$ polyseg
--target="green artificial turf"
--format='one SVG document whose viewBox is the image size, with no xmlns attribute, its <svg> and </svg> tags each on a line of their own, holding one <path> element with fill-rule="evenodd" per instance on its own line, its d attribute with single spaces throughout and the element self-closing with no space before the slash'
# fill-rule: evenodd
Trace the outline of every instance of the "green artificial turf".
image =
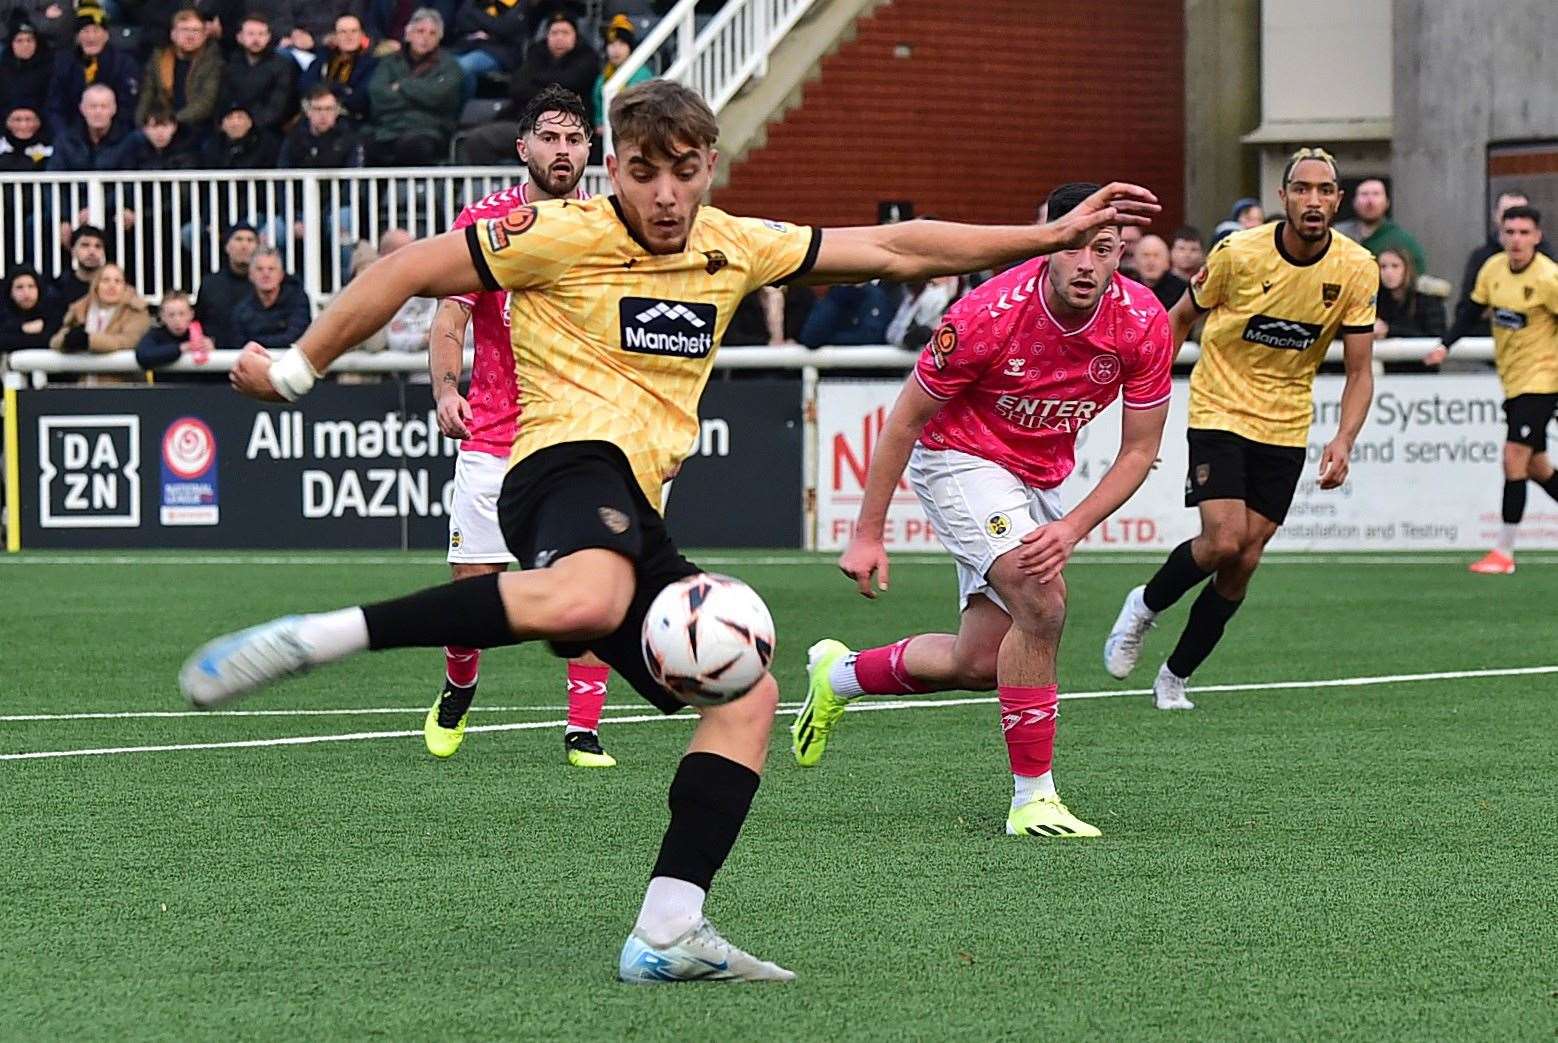
<svg viewBox="0 0 1558 1043">
<path fill-rule="evenodd" d="M 851 714 L 817 770 L 794 767 L 780 720 L 766 783 L 708 910 L 733 941 L 798 971 L 795 985 L 632 988 L 614 982 L 617 951 L 632 922 L 665 819 L 665 788 L 691 726 L 681 719 L 603 725 L 603 740 L 622 766 L 598 773 L 564 768 L 559 727 L 472 734 L 452 761 L 436 763 L 423 751 L 419 723 L 441 677 L 437 653 L 405 651 L 358 658 L 241 704 L 240 710 L 397 708 L 386 714 L 0 721 L 0 754 L 406 731 L 414 737 L 0 762 L 0 1039 L 587 1039 L 679 1040 L 998 1039 L 1552 1039 L 1558 1024 L 1558 849 L 1555 673 L 1198 694 L 1195 713 L 1157 714 L 1143 695 L 1064 703 L 1055 766 L 1064 799 L 1106 835 L 1094 842 L 1047 842 L 1001 835 L 1010 785 L 993 704 Z M 208 636 L 276 614 L 370 600 L 441 580 L 445 568 L 431 557 L 194 557 L 145 554 L 15 558 L 0 564 L 7 613 L 0 715 L 181 710 L 173 679 L 181 658 Z M 1270 564 L 1196 684 L 1234 685 L 1553 665 L 1553 565 L 1534 560 L 1511 578 L 1474 577 L 1450 559 Z M 825 634 L 859 647 L 955 624 L 953 570 L 943 561 L 901 560 L 885 600 L 862 601 L 826 558 L 777 553 L 777 564 L 725 552 L 704 558 L 751 581 L 769 601 L 780 631 L 779 678 L 788 703 L 802 697 L 805 646 Z M 1071 616 L 1061 659 L 1063 693 L 1142 687 L 1173 643 L 1187 606 L 1171 610 L 1127 686 L 1103 674 L 1098 648 L 1123 595 L 1152 565 L 1088 558 L 1070 568 Z M 558 721 L 563 703 L 561 664 L 534 647 L 488 654 L 478 703 L 472 725 Z M 646 707 L 614 679 L 608 715 L 643 715 Z"/>
</svg>

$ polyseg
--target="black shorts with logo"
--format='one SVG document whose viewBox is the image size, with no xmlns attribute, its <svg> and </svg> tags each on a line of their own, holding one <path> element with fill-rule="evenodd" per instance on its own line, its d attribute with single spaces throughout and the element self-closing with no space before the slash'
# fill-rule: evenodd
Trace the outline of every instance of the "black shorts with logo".
<svg viewBox="0 0 1558 1043">
<path fill-rule="evenodd" d="M 1541 453 L 1547 450 L 1547 427 L 1558 408 L 1558 394 L 1546 393 L 1526 393 L 1506 399 L 1503 405 L 1507 424 L 1506 442 L 1530 447 L 1534 452 Z"/>
<path fill-rule="evenodd" d="M 1301 447 L 1281 446 L 1255 441 L 1230 432 L 1192 428 L 1187 431 L 1189 458 L 1185 499 L 1187 508 L 1208 500 L 1233 499 L 1244 501 L 1246 506 L 1279 525 L 1283 523 L 1293 500 L 1306 458 L 1306 450 Z"/>
<path fill-rule="evenodd" d="M 590 650 L 617 671 L 641 696 L 667 714 L 682 710 L 685 704 L 654 681 L 644 661 L 641 636 L 643 621 L 654 598 L 670 583 L 702 571 L 682 557 L 669 536 L 662 517 L 642 492 L 621 449 L 604 441 L 562 443 L 537 451 L 508 470 L 498 501 L 499 523 L 506 545 L 523 569 L 544 568 L 580 550 L 603 548 L 619 552 L 635 562 L 636 590 L 623 624 L 610 635 L 585 642 L 552 642 L 554 654 L 571 658 Z"/>
</svg>

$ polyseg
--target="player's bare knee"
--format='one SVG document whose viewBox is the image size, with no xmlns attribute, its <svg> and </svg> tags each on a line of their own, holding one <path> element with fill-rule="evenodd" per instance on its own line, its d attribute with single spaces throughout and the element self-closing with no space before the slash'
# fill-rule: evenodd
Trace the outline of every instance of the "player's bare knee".
<svg viewBox="0 0 1558 1043">
<path fill-rule="evenodd" d="M 988 649 L 980 649 L 968 654 L 959 664 L 961 672 L 959 679 L 960 687 L 972 691 L 981 691 L 994 689 L 997 684 L 997 669 L 999 645 Z"/>
<path fill-rule="evenodd" d="M 1053 636 L 1057 639 L 1064 626 L 1066 615 L 1066 592 L 1063 580 L 1059 579 L 1045 583 L 1031 577 L 1024 577 L 1013 597 L 1007 599 L 1012 615 L 1013 625 L 1033 635 L 1044 637 Z"/>
<path fill-rule="evenodd" d="M 1526 480 L 1530 476 L 1530 471 L 1534 456 L 1530 447 L 1513 443 L 1506 443 L 1503 452 L 1503 465 L 1506 479 L 1512 481 Z"/>
<path fill-rule="evenodd" d="M 779 687 L 771 673 L 766 675 L 746 694 L 730 702 L 718 706 L 697 708 L 700 715 L 718 721 L 721 726 L 744 731 L 759 730 L 766 733 L 771 727 L 779 705 Z"/>
</svg>

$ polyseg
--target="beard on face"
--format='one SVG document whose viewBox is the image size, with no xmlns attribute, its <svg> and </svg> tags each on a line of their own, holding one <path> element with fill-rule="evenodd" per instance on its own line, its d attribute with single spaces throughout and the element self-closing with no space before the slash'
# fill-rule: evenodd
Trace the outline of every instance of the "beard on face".
<svg viewBox="0 0 1558 1043">
<path fill-rule="evenodd" d="M 552 197 L 562 197 L 571 193 L 582 177 L 583 169 L 571 166 L 567 174 L 554 173 L 551 166 L 541 166 L 533 159 L 526 164 L 531 181 Z"/>
</svg>

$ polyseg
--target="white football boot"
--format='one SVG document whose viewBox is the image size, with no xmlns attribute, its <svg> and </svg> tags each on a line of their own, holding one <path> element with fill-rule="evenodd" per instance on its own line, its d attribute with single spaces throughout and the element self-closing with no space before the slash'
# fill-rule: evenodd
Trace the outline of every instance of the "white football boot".
<svg viewBox="0 0 1558 1043">
<path fill-rule="evenodd" d="M 667 946 L 655 947 L 635 931 L 626 941 L 620 955 L 618 976 L 621 981 L 634 984 L 657 984 L 693 981 L 764 981 L 787 982 L 796 979 L 794 973 L 771 962 L 758 959 L 731 944 L 719 934 L 707 919 L 702 919 L 697 925 Z"/>
<path fill-rule="evenodd" d="M 299 635 L 302 616 L 288 616 L 214 639 L 196 651 L 184 664 L 179 675 L 179 685 L 189 704 L 200 709 L 211 709 L 273 682 L 304 672 L 308 667 L 311 648 Z"/>
<path fill-rule="evenodd" d="M 1195 705 L 1187 696 L 1187 680 L 1180 678 L 1171 672 L 1165 663 L 1154 680 L 1153 697 L 1155 708 L 1161 710 L 1193 710 Z"/>
<path fill-rule="evenodd" d="M 1131 673 L 1138 661 L 1147 631 L 1155 626 L 1156 613 L 1147 608 L 1143 599 L 1144 586 L 1137 586 L 1129 592 L 1104 645 L 1104 663 L 1109 674 L 1117 679 L 1124 679 Z"/>
</svg>

